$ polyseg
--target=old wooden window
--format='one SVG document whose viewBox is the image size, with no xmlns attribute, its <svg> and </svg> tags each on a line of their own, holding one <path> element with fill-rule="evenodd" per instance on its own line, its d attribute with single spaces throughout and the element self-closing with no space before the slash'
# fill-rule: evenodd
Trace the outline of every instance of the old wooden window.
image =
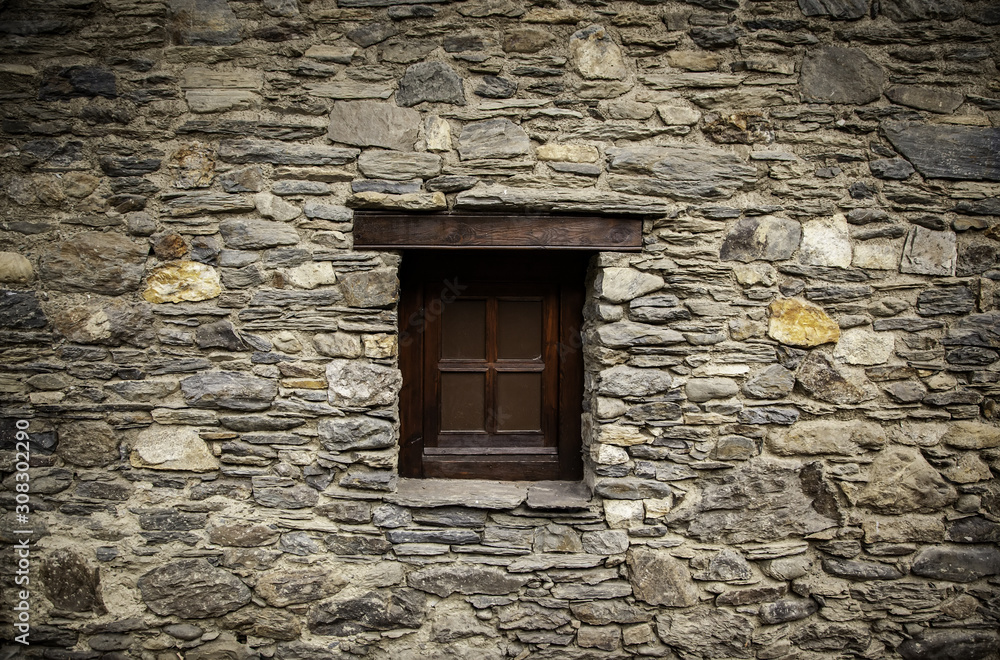
<svg viewBox="0 0 1000 660">
<path fill-rule="evenodd" d="M 581 478 L 580 421 L 582 394 L 581 315 L 587 254 L 571 252 L 420 252 L 405 253 L 401 270 L 400 361 L 404 381 L 401 397 L 401 476 L 416 477 L 479 478 L 512 480 L 575 479 Z"/>
<path fill-rule="evenodd" d="M 601 250 L 634 251 L 641 249 L 641 223 L 637 219 L 594 216 L 561 216 L 545 214 L 413 213 L 357 211 L 354 220 L 354 241 L 357 248 L 402 250 L 399 315 L 400 367 L 404 378 L 400 398 L 400 476 L 408 477 L 471 478 L 506 480 L 576 480 L 582 478 L 580 421 L 583 395 L 583 370 L 580 332 L 587 262 L 593 253 Z"/>
</svg>

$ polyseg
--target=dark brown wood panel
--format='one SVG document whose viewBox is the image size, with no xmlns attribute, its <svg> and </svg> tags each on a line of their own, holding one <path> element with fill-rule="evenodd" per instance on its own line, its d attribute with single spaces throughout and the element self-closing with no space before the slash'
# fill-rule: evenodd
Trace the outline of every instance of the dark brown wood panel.
<svg viewBox="0 0 1000 660">
<path fill-rule="evenodd" d="M 506 215 L 459 213 L 409 214 L 370 211 L 356 211 L 354 218 L 354 243 L 356 247 L 391 249 L 440 248 L 567 249 L 637 251 L 641 249 L 642 221 L 634 218 L 590 216 Z"/>
</svg>

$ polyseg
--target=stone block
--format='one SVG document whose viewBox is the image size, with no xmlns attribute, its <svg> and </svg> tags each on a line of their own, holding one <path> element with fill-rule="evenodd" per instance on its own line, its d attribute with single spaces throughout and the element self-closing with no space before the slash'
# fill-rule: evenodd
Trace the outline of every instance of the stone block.
<svg viewBox="0 0 1000 660">
<path fill-rule="evenodd" d="M 402 151 L 412 151 L 419 132 L 420 116 L 416 111 L 373 101 L 362 100 L 358 101 L 339 101 L 334 104 L 330 114 L 328 137 L 332 142 L 360 146 L 373 146 Z"/>
</svg>

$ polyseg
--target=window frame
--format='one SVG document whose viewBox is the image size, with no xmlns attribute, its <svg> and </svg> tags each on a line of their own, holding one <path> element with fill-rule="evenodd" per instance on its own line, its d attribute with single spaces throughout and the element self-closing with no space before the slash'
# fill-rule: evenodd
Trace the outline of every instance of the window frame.
<svg viewBox="0 0 1000 660">
<path fill-rule="evenodd" d="M 404 379 L 400 395 L 400 476 L 411 478 L 461 478 L 504 480 L 581 480 L 583 472 L 581 422 L 583 398 L 582 318 L 588 253 L 570 250 L 537 251 L 509 250 L 413 250 L 404 252 L 400 272 L 399 335 L 399 365 Z M 553 384 L 543 387 L 543 401 L 554 410 L 547 420 L 552 426 L 556 437 L 546 439 L 557 453 L 519 453 L 513 448 L 477 453 L 449 452 L 425 440 L 439 413 L 437 391 L 430 392 L 439 355 L 440 317 L 442 306 L 462 295 L 465 286 L 474 287 L 476 282 L 498 291 L 507 282 L 522 292 L 535 285 L 539 291 L 549 290 L 554 299 L 550 307 L 553 339 L 543 349 L 552 353 L 555 364 L 546 363 Z"/>
</svg>

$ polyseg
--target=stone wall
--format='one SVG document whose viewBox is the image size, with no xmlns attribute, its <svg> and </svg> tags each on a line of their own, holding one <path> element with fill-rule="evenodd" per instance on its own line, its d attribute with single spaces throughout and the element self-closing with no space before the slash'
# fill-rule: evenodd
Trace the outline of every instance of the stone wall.
<svg viewBox="0 0 1000 660">
<path fill-rule="evenodd" d="M 1000 313 L 997 306 L 1000 198 L 999 11 L 991 0 L 716 0 L 658 1 L 476 0 L 415 4 L 385 0 L 10 0 L 0 3 L 2 373 L 4 542 L 14 542 L 14 419 L 31 420 L 32 646 L 5 646 L 2 658 L 372 659 L 875 658 L 996 660 L 1000 643 L 1000 426 Z M 396 254 L 352 249 L 353 208 L 414 210 L 557 211 L 627 214 L 644 223 L 643 252 L 594 255 L 586 310 L 585 483 L 459 483 L 397 479 Z M 4 640 L 11 631 L 13 552 L 3 555 Z"/>
</svg>

